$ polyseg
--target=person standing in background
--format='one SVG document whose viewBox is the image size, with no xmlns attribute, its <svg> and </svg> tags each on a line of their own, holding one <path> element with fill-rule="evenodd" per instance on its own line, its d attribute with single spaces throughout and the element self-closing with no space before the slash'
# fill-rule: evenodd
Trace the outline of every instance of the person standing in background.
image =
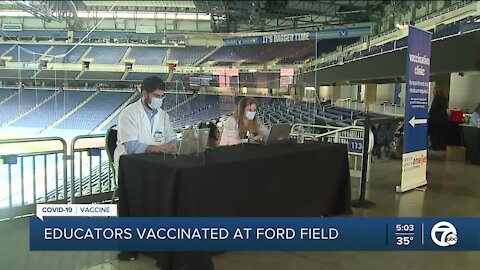
<svg viewBox="0 0 480 270">
<path fill-rule="evenodd" d="M 448 123 L 448 116 L 447 112 L 448 106 L 448 102 L 444 92 L 442 88 L 439 84 L 436 84 L 435 89 L 435 94 L 429 113 L 428 126 L 429 124 L 429 132 L 431 144 L 433 150 L 446 150 L 446 143 Z"/>
<path fill-rule="evenodd" d="M 476 127 L 479 123 L 480 119 L 480 104 L 478 104 L 471 116 L 469 122 L 470 125 L 475 125 Z"/>
</svg>

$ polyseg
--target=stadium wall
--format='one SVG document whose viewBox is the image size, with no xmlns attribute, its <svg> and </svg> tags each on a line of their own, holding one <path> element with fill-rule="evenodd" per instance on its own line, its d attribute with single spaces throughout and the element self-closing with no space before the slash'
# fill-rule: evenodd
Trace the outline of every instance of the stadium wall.
<svg viewBox="0 0 480 270">
<path fill-rule="evenodd" d="M 351 81 L 376 82 L 382 79 L 387 79 L 404 78 L 406 73 L 406 60 L 407 48 L 405 48 L 383 54 L 370 57 L 347 63 L 310 72 L 300 75 L 299 80 L 307 84 L 313 85 L 315 82 L 315 73 L 317 77 L 317 85 L 323 85 Z M 480 52 L 478 49 L 480 45 L 480 32 L 474 32 L 459 36 L 438 41 L 432 43 L 432 61 L 431 74 L 448 74 L 457 72 L 473 71 L 480 70 Z"/>
<path fill-rule="evenodd" d="M 479 88 L 480 82 L 480 74 L 464 74 L 452 73 L 450 79 L 450 89 L 449 104 L 449 108 L 459 108 L 471 111 L 479 104 L 480 100 L 480 92 Z"/>
</svg>

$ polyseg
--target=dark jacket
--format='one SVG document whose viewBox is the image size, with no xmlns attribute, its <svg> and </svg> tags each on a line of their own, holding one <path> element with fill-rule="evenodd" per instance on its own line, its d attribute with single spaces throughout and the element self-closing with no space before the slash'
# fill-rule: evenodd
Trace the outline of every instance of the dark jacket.
<svg viewBox="0 0 480 270">
<path fill-rule="evenodd" d="M 447 99 L 443 96 L 439 95 L 435 95 L 429 112 L 429 119 L 430 121 L 441 122 L 447 122 L 448 120 L 448 113 L 447 115 L 448 104 Z"/>
</svg>

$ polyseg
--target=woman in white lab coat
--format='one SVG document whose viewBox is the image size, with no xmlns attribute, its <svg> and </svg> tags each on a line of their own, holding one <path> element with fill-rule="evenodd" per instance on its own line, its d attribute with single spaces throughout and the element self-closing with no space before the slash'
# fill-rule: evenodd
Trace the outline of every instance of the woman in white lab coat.
<svg viewBox="0 0 480 270">
<path fill-rule="evenodd" d="M 141 86 L 141 91 L 142 97 L 136 102 L 129 105 L 120 113 L 118 123 L 118 132 L 117 147 L 114 154 L 114 161 L 115 169 L 118 173 L 119 160 L 121 155 L 127 154 L 144 153 L 172 153 L 175 149 L 175 144 L 176 136 L 171 122 L 167 113 L 161 109 L 165 95 L 165 84 L 159 77 L 153 76 L 144 79 Z"/>
<path fill-rule="evenodd" d="M 255 142 L 259 143 L 267 139 L 268 133 L 268 129 L 258 120 L 257 109 L 257 104 L 254 98 L 250 97 L 243 97 L 240 101 L 236 110 L 232 116 L 231 116 L 225 121 L 221 137 L 220 144 L 221 146 L 228 145 L 234 145 L 246 142 Z"/>
</svg>

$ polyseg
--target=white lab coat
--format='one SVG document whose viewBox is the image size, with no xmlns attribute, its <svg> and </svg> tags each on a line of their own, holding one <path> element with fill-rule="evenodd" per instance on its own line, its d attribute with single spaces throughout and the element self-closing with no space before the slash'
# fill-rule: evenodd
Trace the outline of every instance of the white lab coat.
<svg viewBox="0 0 480 270">
<path fill-rule="evenodd" d="M 221 146 L 230 145 L 236 145 L 247 141 L 245 140 L 240 138 L 239 133 L 237 119 L 235 116 L 231 116 L 225 121 L 224 125 L 219 145 Z M 259 121 L 258 133 L 262 136 L 264 140 L 268 137 L 269 130 L 261 123 Z"/>
<path fill-rule="evenodd" d="M 154 117 L 153 129 L 152 130 L 148 116 L 147 116 L 143 105 L 140 98 L 138 101 L 128 106 L 120 113 L 118 121 L 118 133 L 117 146 L 114 153 L 114 161 L 115 171 L 118 173 L 119 160 L 121 155 L 126 154 L 124 143 L 137 140 L 141 143 L 149 145 L 161 145 L 176 140 L 176 135 L 169 117 L 167 113 L 160 108 Z"/>
</svg>

